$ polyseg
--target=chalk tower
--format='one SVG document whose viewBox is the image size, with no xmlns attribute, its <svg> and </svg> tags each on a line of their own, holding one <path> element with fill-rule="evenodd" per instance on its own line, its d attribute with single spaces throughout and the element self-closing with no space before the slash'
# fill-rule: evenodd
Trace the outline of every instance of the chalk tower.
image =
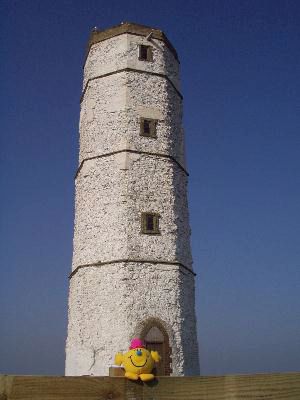
<svg viewBox="0 0 300 400">
<path fill-rule="evenodd" d="M 158 368 L 159 375 L 199 375 L 199 366 L 195 311 L 194 276 L 190 246 L 190 233 L 187 196 L 187 174 L 184 151 L 184 135 L 182 127 L 182 99 L 179 80 L 179 61 L 176 51 L 162 31 L 133 23 L 124 23 L 106 30 L 92 30 L 85 63 L 80 118 L 80 145 L 79 166 L 75 181 L 76 191 L 73 263 L 70 278 L 68 335 L 66 347 L 66 375 L 106 375 L 117 351 L 126 351 L 133 336 L 142 338 L 148 347 L 161 353 L 163 361 Z"/>
</svg>

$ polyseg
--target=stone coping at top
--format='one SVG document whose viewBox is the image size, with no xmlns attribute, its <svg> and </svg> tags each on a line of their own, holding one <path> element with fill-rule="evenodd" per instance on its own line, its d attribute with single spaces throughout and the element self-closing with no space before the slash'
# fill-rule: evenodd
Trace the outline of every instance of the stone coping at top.
<svg viewBox="0 0 300 400">
<path fill-rule="evenodd" d="M 164 42 L 172 53 L 177 61 L 179 62 L 179 58 L 175 49 L 164 33 L 164 32 L 158 29 L 142 25 L 136 23 L 126 22 L 122 22 L 121 24 L 102 30 L 95 28 L 91 33 L 88 44 L 87 52 L 85 61 L 87 57 L 91 46 L 97 43 L 119 35 L 127 33 L 142 36 L 146 36 L 152 33 L 152 38 L 160 40 Z"/>
</svg>

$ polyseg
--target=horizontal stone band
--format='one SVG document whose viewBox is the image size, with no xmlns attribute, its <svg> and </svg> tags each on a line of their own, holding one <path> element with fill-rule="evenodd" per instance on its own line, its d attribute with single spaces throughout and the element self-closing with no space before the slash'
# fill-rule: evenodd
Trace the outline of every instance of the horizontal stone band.
<svg viewBox="0 0 300 400">
<path fill-rule="evenodd" d="M 185 168 L 172 156 L 166 154 L 160 153 L 146 152 L 135 150 L 127 149 L 123 149 L 125 150 L 120 150 L 113 152 L 103 154 L 83 159 L 80 164 L 75 175 L 75 179 L 76 179 L 82 168 L 85 161 L 89 161 L 95 159 L 106 157 L 116 154 L 122 153 L 125 152 L 137 154 L 141 154 L 159 157 L 166 158 L 172 161 L 188 176 L 190 176 L 189 175 Z"/>
<path fill-rule="evenodd" d="M 171 85 L 180 98 L 183 99 L 183 97 L 179 90 L 178 90 L 174 84 L 167 75 L 159 73 L 131 68 L 125 68 L 118 70 L 114 71 L 104 74 L 88 79 L 85 86 L 82 94 L 80 100 L 80 104 L 83 100 L 89 84 L 91 81 L 107 77 L 108 76 L 124 72 L 131 72 L 144 73 L 150 75 L 161 77 L 167 80 Z"/>
<path fill-rule="evenodd" d="M 69 275 L 69 279 L 71 279 L 80 269 L 92 267 L 100 267 L 106 265 L 120 263 L 141 263 L 156 264 L 175 265 L 183 268 L 195 276 L 196 276 L 196 273 L 189 268 L 187 267 L 183 264 L 179 262 L 160 261 L 158 260 L 148 260 L 126 259 L 118 259 L 120 260 L 115 260 L 103 262 L 99 262 L 87 264 L 80 265 L 76 267 L 74 271 Z"/>
</svg>

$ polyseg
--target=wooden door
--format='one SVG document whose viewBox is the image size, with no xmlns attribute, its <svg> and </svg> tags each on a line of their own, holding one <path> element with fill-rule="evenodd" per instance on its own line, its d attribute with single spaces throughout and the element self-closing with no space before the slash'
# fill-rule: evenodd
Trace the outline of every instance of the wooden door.
<svg viewBox="0 0 300 400">
<path fill-rule="evenodd" d="M 156 351 L 161 355 L 161 361 L 156 364 L 156 369 L 155 374 L 159 376 L 168 376 L 172 373 L 171 364 L 171 349 L 169 343 L 168 335 L 164 332 L 157 326 L 150 326 L 146 334 L 143 339 L 145 343 L 146 349 Z"/>
</svg>

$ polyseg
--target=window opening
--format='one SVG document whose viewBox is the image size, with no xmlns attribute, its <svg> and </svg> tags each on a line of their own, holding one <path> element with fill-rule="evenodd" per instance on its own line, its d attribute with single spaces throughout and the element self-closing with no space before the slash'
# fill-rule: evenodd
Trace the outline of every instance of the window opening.
<svg viewBox="0 0 300 400">
<path fill-rule="evenodd" d="M 144 134 L 150 135 L 150 121 L 148 120 L 144 120 L 144 127 L 143 125 L 144 130 Z"/>
<path fill-rule="evenodd" d="M 156 132 L 157 120 L 153 119 L 140 118 L 140 135 L 143 136 L 148 137 L 157 138 Z"/>
<path fill-rule="evenodd" d="M 160 233 L 159 228 L 159 215 L 155 213 L 142 213 L 141 223 L 142 225 L 142 233 L 151 234 L 158 234 Z"/>
<path fill-rule="evenodd" d="M 152 52 L 152 48 L 151 46 L 141 45 L 139 47 L 139 60 L 146 61 L 153 61 Z"/>
</svg>

